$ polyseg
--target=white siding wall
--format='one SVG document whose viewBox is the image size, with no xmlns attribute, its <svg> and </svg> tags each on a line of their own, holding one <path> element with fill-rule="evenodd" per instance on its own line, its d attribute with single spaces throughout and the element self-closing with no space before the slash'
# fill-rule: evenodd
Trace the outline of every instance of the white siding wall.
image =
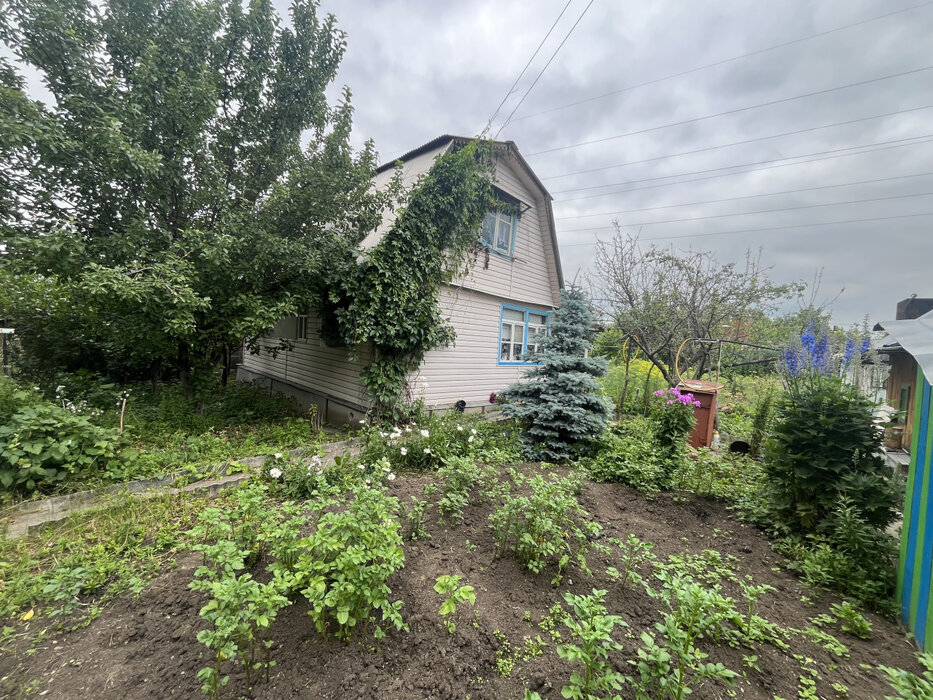
<svg viewBox="0 0 933 700">
<path fill-rule="evenodd" d="M 420 369 L 410 376 L 410 387 L 413 398 L 423 398 L 428 407 L 449 405 L 461 399 L 470 404 L 487 402 L 491 392 L 498 392 L 519 379 L 528 366 L 514 365 L 498 365 L 500 310 L 503 303 L 516 304 L 515 300 L 490 295 L 466 288 L 444 287 L 440 289 L 439 304 L 444 318 L 449 318 L 457 333 L 457 340 L 449 347 L 436 349 L 427 353 Z M 551 311 L 551 305 L 520 304 L 541 311 Z"/>
<path fill-rule="evenodd" d="M 311 389 L 324 395 L 365 407 L 369 405 L 365 390 L 360 382 L 359 372 L 369 362 L 372 355 L 369 348 L 359 348 L 357 363 L 349 362 L 347 349 L 328 347 L 320 337 L 320 320 L 313 312 L 309 318 L 308 339 L 291 340 L 294 350 L 279 352 L 275 359 L 264 348 L 278 346 L 278 339 L 274 337 L 261 338 L 260 344 L 264 349 L 258 354 L 244 353 L 243 365 L 245 369 Z"/>
<path fill-rule="evenodd" d="M 531 205 L 518 220 L 513 254 L 510 258 L 490 252 L 481 251 L 475 263 L 471 263 L 468 274 L 454 281 L 452 286 L 461 286 L 518 302 L 542 305 L 550 307 L 559 303 L 558 286 L 550 237 L 545 197 L 537 188 L 532 188 L 504 156 L 498 156 L 496 171 L 496 186 L 521 201 L 524 209 Z"/>
</svg>

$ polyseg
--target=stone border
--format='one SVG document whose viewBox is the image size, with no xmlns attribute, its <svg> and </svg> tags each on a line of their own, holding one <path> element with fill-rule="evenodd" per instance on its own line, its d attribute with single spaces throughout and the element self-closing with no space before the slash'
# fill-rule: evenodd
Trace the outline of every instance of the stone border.
<svg viewBox="0 0 933 700">
<path fill-rule="evenodd" d="M 162 477 L 136 480 L 93 490 L 22 502 L 0 511 L 0 527 L 3 537 L 10 539 L 31 534 L 48 524 L 61 521 L 72 515 L 105 505 L 115 496 L 126 493 L 138 497 L 152 497 L 205 491 L 211 496 L 215 496 L 224 489 L 236 486 L 250 478 L 250 471 L 227 474 L 231 464 L 242 465 L 254 470 L 261 468 L 272 455 L 263 455 L 228 461 L 203 467 L 205 471 L 214 470 L 218 476 L 205 479 L 178 488 L 173 486 L 186 472 L 175 472 Z M 335 455 L 344 453 L 358 454 L 361 437 L 336 442 L 323 444 L 316 450 L 301 447 L 285 452 L 292 457 L 303 458 L 324 451 L 324 463 L 333 463 Z"/>
</svg>

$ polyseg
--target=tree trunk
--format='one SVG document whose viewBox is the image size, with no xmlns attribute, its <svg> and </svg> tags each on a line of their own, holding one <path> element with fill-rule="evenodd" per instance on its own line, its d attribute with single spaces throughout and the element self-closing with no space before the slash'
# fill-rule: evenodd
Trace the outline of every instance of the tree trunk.
<svg viewBox="0 0 933 700">
<path fill-rule="evenodd" d="M 230 348 L 225 346 L 223 350 L 223 358 L 222 381 L 222 387 L 227 388 L 230 373 L 231 357 L 231 352 Z"/>
<path fill-rule="evenodd" d="M 153 394 L 158 393 L 160 376 L 161 374 L 161 358 L 156 357 L 152 361 L 150 367 L 151 377 L 150 375 L 151 385 L 151 390 Z"/>
<path fill-rule="evenodd" d="M 178 350 L 177 363 L 179 380 L 186 399 L 187 403 L 192 404 L 194 399 L 192 387 L 190 381 L 190 365 L 189 348 L 187 344 L 183 342 L 179 346 Z"/>
</svg>

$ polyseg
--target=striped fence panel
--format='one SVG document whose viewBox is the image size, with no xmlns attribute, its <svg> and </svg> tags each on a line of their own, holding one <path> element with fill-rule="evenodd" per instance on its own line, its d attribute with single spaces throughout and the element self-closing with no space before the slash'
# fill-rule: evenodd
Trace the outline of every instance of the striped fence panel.
<svg viewBox="0 0 933 700">
<path fill-rule="evenodd" d="M 906 494 L 901 540 L 897 590 L 902 622 L 911 630 L 921 647 L 933 651 L 933 624 L 929 624 L 931 585 L 933 578 L 933 502 L 930 497 L 931 483 L 931 456 L 933 452 L 933 430 L 931 424 L 933 409 L 930 384 L 923 375 L 922 371 L 918 370 L 918 394 L 915 398 L 913 435 L 911 449 L 911 457 Z"/>
</svg>

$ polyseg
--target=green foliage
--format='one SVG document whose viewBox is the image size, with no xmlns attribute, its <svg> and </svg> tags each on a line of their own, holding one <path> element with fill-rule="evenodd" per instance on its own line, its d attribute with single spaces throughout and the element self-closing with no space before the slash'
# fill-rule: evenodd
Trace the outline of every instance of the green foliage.
<svg viewBox="0 0 933 700">
<path fill-rule="evenodd" d="M 434 586 L 434 591 L 445 597 L 440 606 L 439 613 L 449 634 L 453 634 L 457 628 L 453 620 L 457 609 L 457 605 L 467 603 L 475 605 L 476 596 L 473 586 L 460 584 L 464 577 L 457 575 L 443 575 L 438 577 Z"/>
<path fill-rule="evenodd" d="M 830 609 L 833 614 L 840 620 L 840 627 L 842 631 L 858 638 L 866 640 L 871 639 L 872 633 L 872 624 L 848 600 L 841 603 L 833 604 Z"/>
<path fill-rule="evenodd" d="M 873 423 L 872 404 L 854 388 L 833 377 L 823 377 L 807 382 L 794 383 L 778 406 L 773 438 L 766 452 L 765 468 L 768 479 L 767 497 L 772 518 L 787 531 L 800 533 L 831 532 L 836 524 L 832 517 L 843 497 L 865 523 L 882 530 L 895 518 L 896 494 L 890 472 L 880 455 L 881 437 Z"/>
<path fill-rule="evenodd" d="M 402 504 L 400 515 L 403 526 L 403 539 L 410 541 L 430 538 L 430 534 L 426 528 L 426 512 L 430 509 L 431 505 L 426 499 L 419 499 L 412 496 L 408 504 Z"/>
<path fill-rule="evenodd" d="M 319 17 L 314 0 L 294 0 L 287 25 L 269 3 L 111 0 L 105 4 L 28 0 L 12 4 L 1 20 L 4 43 L 19 64 L 3 63 L 4 94 L 16 108 L 0 110 L 0 131 L 17 134 L 0 147 L 17 165 L 3 177 L 15 197 L 2 196 L 0 221 L 6 253 L 0 269 L 0 306 L 16 323 L 26 356 L 50 371 L 59 365 L 93 367 L 113 375 L 175 369 L 189 397 L 200 392 L 203 372 L 219 363 L 228 365 L 231 350 L 271 329 L 277 320 L 300 312 L 320 300 L 322 272 L 333 268 L 335 259 L 353 259 L 352 246 L 378 222 L 387 197 L 370 189 L 376 156 L 371 144 L 355 155 L 349 145 L 352 112 L 347 91 L 333 109 L 325 97 L 346 45 L 333 16 Z M 51 95 L 41 102 L 27 97 L 18 68 L 37 74 Z"/>
<path fill-rule="evenodd" d="M 324 310 L 324 318 L 333 320 L 341 343 L 351 348 L 372 343 L 374 357 L 361 373 L 361 378 L 373 403 L 375 413 L 388 420 L 399 420 L 405 413 L 402 406 L 409 373 L 417 369 L 427 351 L 454 341 L 454 329 L 444 320 L 437 304 L 439 285 L 452 280 L 467 263 L 471 245 L 477 242 L 482 219 L 494 202 L 490 179 L 491 147 L 483 142 L 475 142 L 438 157 L 429 173 L 417 184 L 389 230 L 374 248 L 366 252 L 361 265 L 354 260 L 332 270 L 328 280 L 328 305 Z"/>
<path fill-rule="evenodd" d="M 785 390 L 779 375 L 772 373 L 760 376 L 753 376 L 730 374 L 723 377 L 726 387 L 718 396 L 717 411 L 718 428 L 720 433 L 735 438 L 745 440 L 751 443 L 757 409 L 763 405 L 764 399 L 770 394 L 772 398 L 767 413 L 762 412 L 760 417 L 765 418 L 762 448 L 774 420 L 774 409 Z"/>
<path fill-rule="evenodd" d="M 599 380 L 605 394 L 611 398 L 619 414 L 635 415 L 644 414 L 648 403 L 648 399 L 654 391 L 667 388 L 668 384 L 653 363 L 635 356 L 638 350 L 630 350 L 620 357 L 616 352 L 611 352 L 609 348 L 600 352 L 600 339 L 605 343 L 614 337 L 609 335 L 618 331 L 608 330 L 598 336 L 594 344 L 593 354 L 599 356 L 607 356 L 612 358 L 606 376 Z"/>
<path fill-rule="evenodd" d="M 590 573 L 585 560 L 590 540 L 598 535 L 601 529 L 597 523 L 589 520 L 589 515 L 579 503 L 577 496 L 581 487 L 579 477 L 570 477 L 547 479 L 539 474 L 527 477 L 510 468 L 509 472 L 516 487 L 528 493 L 503 493 L 496 509 L 489 517 L 499 557 L 511 548 L 523 566 L 535 573 L 539 573 L 552 564 L 558 568 L 551 583 L 559 585 L 566 567 L 574 560 L 585 573 Z"/>
<path fill-rule="evenodd" d="M 121 496 L 104 506 L 78 514 L 28 537 L 13 539 L 0 538 L 0 578 L 4 583 L 0 588 L 0 619 L 8 619 L 33 611 L 34 619 L 46 616 L 60 619 L 61 624 L 84 624 L 95 617 L 103 603 L 130 588 L 138 593 L 172 558 L 182 542 L 180 534 L 204 507 L 204 498 L 188 495 L 146 499 Z"/>
<path fill-rule="evenodd" d="M 709 638 L 719 641 L 727 631 L 726 625 L 740 619 L 731 600 L 720 593 L 718 585 L 708 588 L 681 575 L 670 575 L 662 570 L 658 575 L 663 587 L 656 591 L 646 586 L 648 594 L 661 599 L 668 610 L 662 611 L 662 622 L 654 624 L 662 642 L 657 642 L 652 634 L 644 632 L 641 637 L 643 645 L 638 651 L 638 661 L 631 661 L 638 671 L 638 676 L 635 680 L 636 697 L 642 700 L 682 699 L 696 685 L 706 679 L 715 679 L 732 686 L 738 674 L 717 663 L 703 661 L 709 656 L 696 645 L 700 639 Z"/>
<path fill-rule="evenodd" d="M 749 453 L 751 457 L 756 459 L 760 456 L 762 446 L 772 419 L 772 411 L 774 403 L 774 392 L 768 391 L 758 402 L 756 406 L 753 418 L 749 444 L 750 444 L 750 449 Z"/>
<path fill-rule="evenodd" d="M 112 468 L 119 473 L 118 463 L 127 457 L 120 454 L 128 442 L 115 431 L 94 425 L 88 418 L 56 405 L 37 402 L 30 392 L 6 390 L 0 409 L 13 412 L 0 427 L 0 492 L 46 490 L 70 477 L 99 477 Z"/>
<path fill-rule="evenodd" d="M 399 612 L 403 601 L 389 602 L 391 591 L 386 583 L 387 579 L 405 564 L 400 526 L 395 516 L 398 506 L 397 499 L 387 497 L 383 489 L 359 487 L 353 491 L 353 498 L 343 510 L 326 512 L 317 522 L 311 534 L 299 541 L 300 552 L 295 561 L 292 587 L 301 591 L 311 605 L 309 613 L 319 633 L 323 634 L 336 622 L 336 637 L 349 639 L 357 623 L 374 624 L 374 634 L 378 640 L 384 636 L 383 624 L 387 623 L 399 630 L 406 627 Z"/>
<path fill-rule="evenodd" d="M 906 670 L 893 668 L 881 665 L 877 667 L 885 673 L 891 686 L 896 692 L 897 696 L 886 696 L 885 700 L 928 700 L 933 697 L 933 654 L 927 653 L 919 653 L 916 657 L 925 670 L 919 676 Z"/>
<path fill-rule="evenodd" d="M 610 542 L 618 547 L 622 552 L 622 570 L 612 567 L 607 568 L 607 574 L 612 581 L 620 583 L 620 589 L 624 587 L 629 580 L 639 584 L 643 579 L 638 569 L 643 563 L 656 560 L 652 550 L 654 546 L 653 543 L 642 541 L 633 534 L 629 533 L 624 543 L 617 538 L 610 538 Z"/>
<path fill-rule="evenodd" d="M 452 460 L 468 458 L 476 462 L 501 465 L 521 460 L 520 448 L 514 436 L 514 429 L 510 423 L 487 420 L 485 416 L 453 413 L 436 417 L 425 417 L 404 426 L 365 426 L 360 430 L 364 441 L 361 450 L 361 459 L 368 462 L 386 458 L 400 469 L 415 471 L 433 471 Z"/>
<path fill-rule="evenodd" d="M 516 419 L 521 425 L 525 455 L 530 459 L 563 462 L 591 451 L 605 430 L 611 410 L 611 404 L 601 393 L 596 378 L 606 375 L 607 363 L 604 358 L 588 357 L 593 316 L 587 295 L 580 288 L 573 286 L 561 292 L 561 307 L 553 313 L 549 334 L 541 343 L 541 351 L 525 358 L 538 364 L 525 372 L 524 377 L 527 381 L 511 385 L 503 393 L 503 414 Z"/>
<path fill-rule="evenodd" d="M 693 413 L 694 409 L 700 405 L 691 393 L 682 393 L 677 387 L 655 391 L 650 402 L 650 414 L 653 420 L 652 427 L 659 450 L 663 476 L 660 485 L 665 488 L 670 488 L 674 472 L 683 466 L 687 438 L 696 423 Z"/>
<path fill-rule="evenodd" d="M 758 511 L 762 508 L 762 493 L 764 486 L 762 465 L 757 461 L 743 455 L 720 451 L 716 452 L 708 448 L 700 448 L 684 462 L 679 472 L 673 475 L 674 484 L 677 489 L 735 504 L 743 512 Z"/>
<path fill-rule="evenodd" d="M 498 478 L 498 470 L 492 467 L 481 468 L 468 457 L 451 458 L 437 472 L 440 483 L 440 498 L 437 505 L 440 513 L 447 521 L 455 525 L 462 521 L 464 508 L 472 503 L 479 503 L 492 489 L 492 485 Z"/>
<path fill-rule="evenodd" d="M 646 418 L 635 418 L 621 421 L 611 427 L 605 434 L 595 455 L 580 460 L 580 464 L 595 482 L 619 482 L 624 483 L 649 496 L 658 493 L 664 480 L 665 475 L 657 445 L 653 437 L 653 422 Z"/>
<path fill-rule="evenodd" d="M 572 614 L 565 616 L 564 621 L 575 643 L 567 643 L 557 647 L 558 656 L 573 664 L 582 664 L 584 672 L 574 671 L 571 676 L 570 684 L 562 688 L 562 696 L 576 700 L 589 700 L 597 698 L 609 697 L 621 699 L 621 695 L 612 692 L 622 689 L 625 677 L 615 669 L 609 660 L 610 652 L 622 650 L 622 646 L 611 637 L 616 626 L 623 627 L 628 626 L 620 616 L 608 615 L 604 603 L 606 590 L 595 590 L 588 597 L 565 592 L 564 599 L 572 610 Z"/>
</svg>

